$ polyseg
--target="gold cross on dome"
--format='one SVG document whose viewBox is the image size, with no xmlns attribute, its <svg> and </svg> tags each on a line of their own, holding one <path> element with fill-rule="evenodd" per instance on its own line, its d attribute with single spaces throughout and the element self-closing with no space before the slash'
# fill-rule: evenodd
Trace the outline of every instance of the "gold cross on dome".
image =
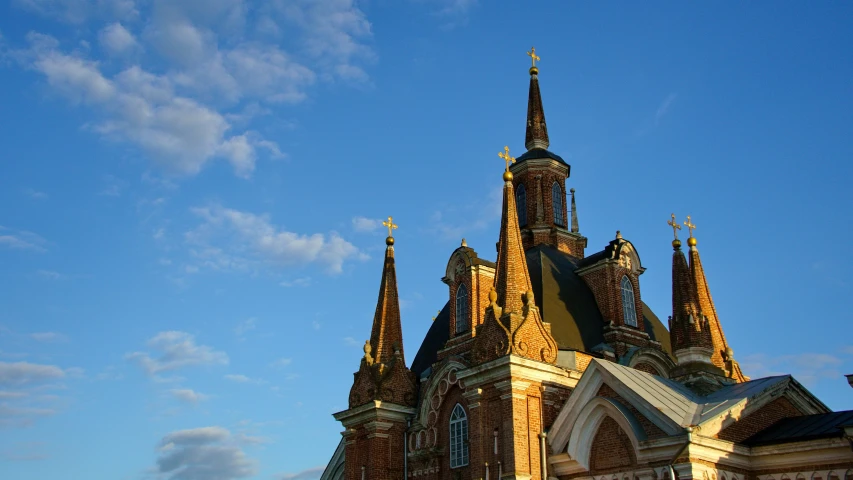
<svg viewBox="0 0 853 480">
<path fill-rule="evenodd" d="M 689 237 L 692 238 L 693 236 L 693 230 L 697 229 L 696 228 L 696 224 L 691 223 L 691 216 L 687 215 L 687 221 L 684 222 L 684 225 L 688 228 L 689 232 Z"/>
<path fill-rule="evenodd" d="M 398 228 L 398 225 L 394 224 L 391 216 L 389 216 L 387 220 L 382 222 L 382 225 L 388 228 L 388 236 L 392 238 L 392 230 Z"/>
<path fill-rule="evenodd" d="M 513 163 L 515 163 L 515 157 L 511 157 L 509 154 L 509 148 L 510 147 L 506 146 L 504 148 L 504 152 L 500 152 L 499 151 L 498 156 L 504 160 L 506 164 L 506 169 L 505 171 L 509 172 L 509 165 Z"/>
<path fill-rule="evenodd" d="M 527 55 L 531 57 L 532 63 L 532 67 L 536 67 L 536 61 L 540 61 L 541 59 L 535 52 L 535 48 L 531 46 L 531 51 L 527 52 Z"/>
<path fill-rule="evenodd" d="M 673 229 L 674 236 L 677 241 L 678 238 L 677 230 L 681 230 L 681 227 L 676 220 L 676 218 L 675 213 L 671 214 L 671 220 L 667 221 L 667 224 L 671 226 Z"/>
</svg>

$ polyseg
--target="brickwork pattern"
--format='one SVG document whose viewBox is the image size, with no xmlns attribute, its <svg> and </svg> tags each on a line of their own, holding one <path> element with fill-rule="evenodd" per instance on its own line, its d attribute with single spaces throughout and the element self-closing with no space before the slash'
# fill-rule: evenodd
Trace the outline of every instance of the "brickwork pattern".
<svg viewBox="0 0 853 480">
<path fill-rule="evenodd" d="M 394 250 L 394 246 L 387 246 L 385 253 L 383 269 L 379 292 L 370 339 L 373 359 L 379 364 L 392 359 L 396 348 L 403 355 L 402 332 L 396 276 Z"/>
<path fill-rule="evenodd" d="M 734 442 L 740 442 L 748 438 L 758 432 L 768 427 L 782 419 L 803 415 L 787 398 L 782 397 L 773 401 L 744 418 L 740 418 L 737 422 L 719 432 L 717 438 Z"/>
<path fill-rule="evenodd" d="M 676 248 L 673 254 L 672 279 L 672 319 L 670 328 L 671 344 L 674 352 L 686 348 L 694 347 L 713 348 L 712 342 L 709 330 L 704 324 L 699 309 L 692 280 L 685 256 L 680 248 Z"/>
<path fill-rule="evenodd" d="M 602 422 L 593 440 L 590 456 L 590 470 L 593 475 L 608 473 L 619 471 L 636 464 L 636 456 L 630 439 L 614 419 L 606 417 Z"/>
<path fill-rule="evenodd" d="M 599 396 L 613 399 L 618 401 L 630 411 L 638 421 L 649 439 L 654 439 L 666 437 L 666 433 L 636 409 L 634 405 L 624 399 L 609 386 L 604 383 L 596 394 Z"/>
</svg>

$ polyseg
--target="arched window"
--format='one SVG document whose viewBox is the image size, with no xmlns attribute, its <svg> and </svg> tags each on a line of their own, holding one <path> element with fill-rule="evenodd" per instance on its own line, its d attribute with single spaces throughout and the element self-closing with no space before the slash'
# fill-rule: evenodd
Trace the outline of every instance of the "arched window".
<svg viewBox="0 0 853 480">
<path fill-rule="evenodd" d="M 460 284 L 457 289 L 456 294 L 456 333 L 459 334 L 468 330 L 469 319 L 468 321 L 468 292 L 465 284 Z"/>
<path fill-rule="evenodd" d="M 554 220 L 554 224 L 561 226 L 565 226 L 565 220 L 563 214 L 563 193 L 561 188 L 559 184 L 555 182 L 552 187 L 552 205 Z"/>
<path fill-rule="evenodd" d="M 516 193 L 516 199 L 518 220 L 519 226 L 523 226 L 527 224 L 527 213 L 526 194 L 526 190 L 523 184 L 520 184 Z"/>
<path fill-rule="evenodd" d="M 456 404 L 452 412 L 449 425 L 450 429 L 450 467 L 454 468 L 468 465 L 469 461 L 468 430 L 468 425 L 467 416 L 464 410 L 460 404 Z"/>
<path fill-rule="evenodd" d="M 622 301 L 624 320 L 626 325 L 637 327 L 638 325 L 637 321 L 635 300 L 633 286 L 627 276 L 623 276 L 621 283 L 621 291 Z"/>
</svg>

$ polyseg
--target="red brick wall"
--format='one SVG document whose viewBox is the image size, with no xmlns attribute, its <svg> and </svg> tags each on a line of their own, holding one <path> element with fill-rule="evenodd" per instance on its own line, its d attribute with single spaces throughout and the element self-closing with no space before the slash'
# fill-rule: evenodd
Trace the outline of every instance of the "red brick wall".
<svg viewBox="0 0 853 480">
<path fill-rule="evenodd" d="M 722 430 L 717 436 L 717 438 L 735 442 L 740 442 L 784 418 L 794 417 L 803 415 L 787 398 L 783 397 L 773 401 L 746 417 L 740 419 L 732 425 Z"/>
<path fill-rule="evenodd" d="M 620 471 L 635 464 L 636 458 L 633 446 L 628 436 L 612 418 L 606 417 L 600 426 L 593 440 L 590 456 L 590 470 L 593 475 Z"/>
<path fill-rule="evenodd" d="M 621 403 L 635 416 L 646 434 L 647 438 L 652 439 L 666 437 L 666 433 L 658 427 L 650 420 L 639 412 L 634 405 L 626 401 L 608 385 L 604 384 L 600 388 L 596 395 L 603 397 L 615 399 Z"/>
</svg>

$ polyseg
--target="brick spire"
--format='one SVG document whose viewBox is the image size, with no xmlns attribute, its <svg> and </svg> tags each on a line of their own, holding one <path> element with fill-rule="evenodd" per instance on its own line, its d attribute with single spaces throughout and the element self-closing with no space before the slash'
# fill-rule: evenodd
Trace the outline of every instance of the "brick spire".
<svg viewBox="0 0 853 480">
<path fill-rule="evenodd" d="M 549 141 L 540 91 L 538 76 L 538 69 L 535 65 L 530 68 L 530 81 L 527 120 L 525 146 L 528 150 L 537 148 L 546 150 L 549 146 Z"/>
<path fill-rule="evenodd" d="M 691 236 L 688 238 L 691 282 L 695 290 L 694 294 L 702 317 L 707 318 L 709 331 L 714 351 L 711 358 L 712 363 L 725 371 L 727 376 L 739 382 L 745 381 L 746 379 L 734 359 L 733 352 L 728 345 L 719 320 L 710 292 L 697 247 L 697 240 L 692 235 L 692 228 L 696 227 L 690 223 L 690 217 L 686 223 L 691 229 Z"/>
<path fill-rule="evenodd" d="M 672 289 L 672 313 L 670 331 L 672 347 L 674 351 L 698 347 L 711 348 L 712 344 L 707 329 L 703 327 L 703 323 L 695 293 L 696 292 L 686 258 L 681 249 L 681 241 L 676 238 L 673 242 Z"/>
<path fill-rule="evenodd" d="M 504 175 L 503 204 L 501 225 L 496 266 L 495 289 L 497 293 L 497 303 L 502 306 L 504 312 L 522 312 L 522 294 L 528 291 L 533 291 L 526 262 L 518 221 L 516 205 L 511 173 L 507 172 Z"/>
<path fill-rule="evenodd" d="M 401 321 L 395 265 L 394 248 L 394 238 L 389 235 L 386 240 L 387 247 L 385 252 L 384 263 L 377 304 L 373 321 L 372 329 L 369 343 L 373 354 L 374 363 L 385 363 L 391 360 L 395 354 L 395 350 L 399 351 L 400 358 L 404 361 Z"/>
<path fill-rule="evenodd" d="M 516 355 L 547 363 L 555 363 L 558 347 L 551 333 L 550 324 L 544 322 L 536 305 L 523 247 L 518 221 L 513 184 L 513 175 L 508 168 L 509 162 L 515 160 L 507 154 L 500 156 L 507 161 L 507 169 L 503 176 L 504 182 L 502 216 L 494 287 L 489 295 L 490 304 L 486 309 L 484 323 L 477 328 L 474 345 L 473 358 L 476 363 L 482 363 L 506 355 Z"/>
<path fill-rule="evenodd" d="M 575 198 L 575 189 L 571 187 L 570 191 L 571 195 L 571 232 L 575 233 L 579 233 L 579 226 L 578 222 L 576 205 Z"/>
</svg>

